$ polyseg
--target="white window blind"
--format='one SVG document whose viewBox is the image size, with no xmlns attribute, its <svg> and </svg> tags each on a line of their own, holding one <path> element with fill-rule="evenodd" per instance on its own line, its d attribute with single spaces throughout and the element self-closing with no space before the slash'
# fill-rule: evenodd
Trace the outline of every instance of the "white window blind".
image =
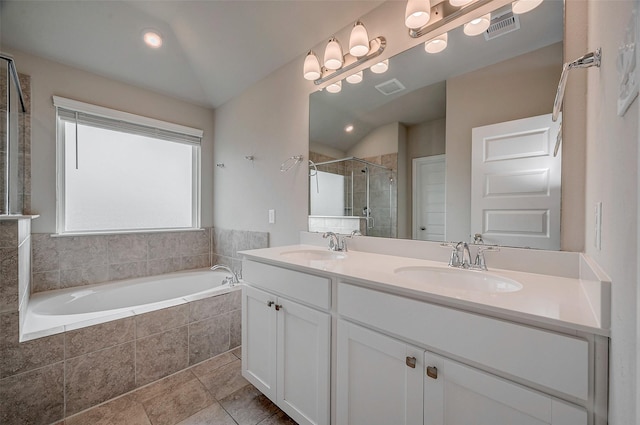
<svg viewBox="0 0 640 425">
<path fill-rule="evenodd" d="M 57 114 L 58 141 L 57 145 L 58 155 L 57 208 L 58 233 L 103 233 L 198 228 L 200 224 L 200 143 L 203 131 L 170 123 L 61 98 L 54 97 Z"/>
</svg>

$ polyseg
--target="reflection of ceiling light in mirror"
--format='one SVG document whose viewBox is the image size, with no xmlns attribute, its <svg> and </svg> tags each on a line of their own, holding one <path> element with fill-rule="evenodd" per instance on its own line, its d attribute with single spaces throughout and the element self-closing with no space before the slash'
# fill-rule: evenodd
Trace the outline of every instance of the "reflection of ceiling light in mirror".
<svg viewBox="0 0 640 425">
<path fill-rule="evenodd" d="M 342 81 L 337 81 L 327 86 L 326 89 L 329 93 L 338 93 L 341 91 L 342 85 Z"/>
<path fill-rule="evenodd" d="M 359 21 L 357 21 L 354 26 L 351 32 L 349 44 L 349 50 L 350 54 L 356 57 L 360 57 L 366 55 L 369 51 L 369 40 L 367 31 L 363 24 Z"/>
<path fill-rule="evenodd" d="M 515 0 L 512 4 L 512 12 L 515 14 L 522 14 L 532 10 L 541 4 L 543 0 Z"/>
<path fill-rule="evenodd" d="M 329 41 L 326 47 L 324 57 L 324 65 L 327 69 L 332 70 L 336 70 L 342 67 L 343 63 L 343 58 L 342 49 L 338 41 L 333 36 Z"/>
<path fill-rule="evenodd" d="M 408 0 L 405 13 L 405 25 L 409 28 L 419 28 L 427 24 L 430 18 L 430 13 L 431 7 L 430 0 Z"/>
<path fill-rule="evenodd" d="M 449 0 L 450 5 L 456 7 L 461 7 L 466 5 L 474 1 L 475 0 Z"/>
<path fill-rule="evenodd" d="M 379 74 L 383 73 L 387 71 L 389 67 L 389 61 L 390 60 L 386 59 L 382 61 L 371 66 L 370 69 L 373 73 Z"/>
<path fill-rule="evenodd" d="M 476 36 L 481 34 L 489 28 L 490 24 L 490 14 L 486 14 L 478 18 L 476 18 L 465 24 L 463 30 L 466 35 L 471 36 Z"/>
<path fill-rule="evenodd" d="M 154 31 L 144 31 L 143 38 L 144 42 L 150 47 L 156 49 L 162 46 L 163 42 L 162 38 L 160 34 Z"/>
<path fill-rule="evenodd" d="M 359 71 L 359 72 L 352 74 L 346 77 L 346 81 L 350 83 L 351 84 L 355 84 L 359 83 L 363 81 L 363 71 Z"/>
<path fill-rule="evenodd" d="M 425 51 L 432 54 L 440 52 L 446 49 L 448 40 L 448 32 L 441 35 L 430 40 L 425 43 Z"/>
<path fill-rule="evenodd" d="M 354 126 L 352 125 L 347 125 L 345 128 L 345 132 L 349 133 L 353 131 L 354 130 Z"/>
<path fill-rule="evenodd" d="M 320 78 L 321 74 L 321 70 L 319 62 L 317 56 L 310 50 L 306 57 L 304 62 L 303 73 L 304 78 L 311 81 Z"/>
</svg>

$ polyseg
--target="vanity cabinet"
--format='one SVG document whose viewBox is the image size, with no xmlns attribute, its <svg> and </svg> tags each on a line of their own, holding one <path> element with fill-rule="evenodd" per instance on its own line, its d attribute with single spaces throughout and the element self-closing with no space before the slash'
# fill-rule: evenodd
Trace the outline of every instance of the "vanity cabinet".
<svg viewBox="0 0 640 425">
<path fill-rule="evenodd" d="M 245 283 L 242 294 L 242 343 L 243 347 L 242 366 L 243 376 L 299 424 L 329 425 L 330 421 L 330 337 L 331 321 L 329 313 L 293 300 L 274 291 L 273 281 L 284 270 L 256 263 L 254 267 L 244 267 Z M 277 283 L 284 285 L 304 286 L 308 284 L 329 284 L 326 279 L 295 272 L 285 273 L 290 280 Z M 300 296 L 315 307 L 326 302 L 324 297 L 316 299 L 313 291 L 307 292 L 302 291 Z M 272 290 L 263 290 L 262 285 Z"/>
</svg>

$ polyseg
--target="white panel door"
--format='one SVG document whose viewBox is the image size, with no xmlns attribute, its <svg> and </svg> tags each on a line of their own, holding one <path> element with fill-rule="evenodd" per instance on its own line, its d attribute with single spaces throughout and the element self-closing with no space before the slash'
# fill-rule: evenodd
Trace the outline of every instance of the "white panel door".
<svg viewBox="0 0 640 425">
<path fill-rule="evenodd" d="M 426 351 L 424 360 L 426 371 L 424 385 L 424 425 L 588 425 L 587 413 L 583 408 L 572 405 L 498 377 L 458 363 Z"/>
<path fill-rule="evenodd" d="M 422 425 L 423 420 L 422 405 L 423 389 L 422 368 L 424 351 L 378 333 L 342 320 L 338 320 L 336 405 L 337 425 Z"/>
<path fill-rule="evenodd" d="M 260 391 L 274 402 L 276 401 L 276 312 L 273 306 L 276 301 L 276 297 L 266 292 L 245 285 L 242 289 L 242 345 L 243 349 L 242 362 L 242 375 Z"/>
<path fill-rule="evenodd" d="M 551 122 L 551 114 L 474 128 L 472 132 L 471 233 L 482 233 L 484 243 L 554 250 L 560 250 L 561 156 L 552 157 L 559 124 Z"/>
<path fill-rule="evenodd" d="M 330 392 L 330 315 L 279 297 L 276 305 L 277 311 L 277 405 L 300 425 L 330 425 L 330 406 L 329 402 Z"/>
<path fill-rule="evenodd" d="M 413 159 L 413 222 L 412 239 L 436 241 L 444 241 L 445 233 L 445 155 L 438 155 Z"/>
</svg>

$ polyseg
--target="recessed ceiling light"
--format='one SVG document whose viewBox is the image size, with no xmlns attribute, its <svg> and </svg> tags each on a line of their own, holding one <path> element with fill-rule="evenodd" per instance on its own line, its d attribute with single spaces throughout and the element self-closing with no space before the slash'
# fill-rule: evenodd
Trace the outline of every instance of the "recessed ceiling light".
<svg viewBox="0 0 640 425">
<path fill-rule="evenodd" d="M 348 132 L 349 133 L 353 131 L 354 130 L 354 126 L 350 124 L 345 127 L 345 132 Z"/>
<path fill-rule="evenodd" d="M 144 32 L 143 37 L 144 42 L 150 47 L 156 49 L 162 46 L 163 42 L 161 35 L 157 32 L 149 30 L 148 30 Z"/>
</svg>

